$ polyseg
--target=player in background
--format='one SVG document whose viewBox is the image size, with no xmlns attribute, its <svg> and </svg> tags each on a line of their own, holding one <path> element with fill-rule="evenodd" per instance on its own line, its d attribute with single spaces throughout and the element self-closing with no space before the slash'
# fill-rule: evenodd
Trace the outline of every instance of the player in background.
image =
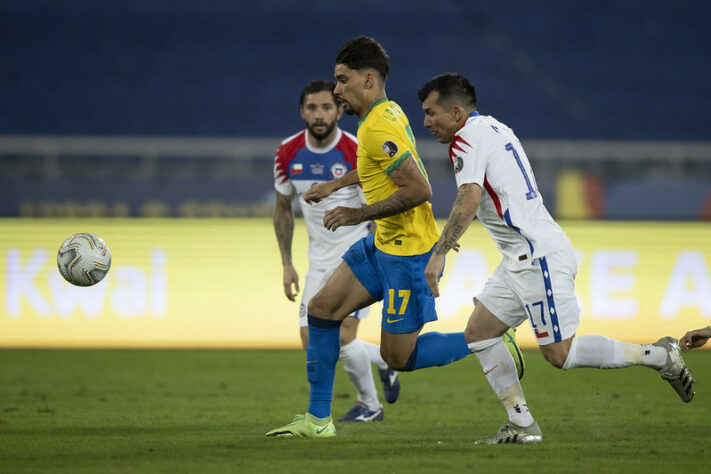
<svg viewBox="0 0 711 474">
<path fill-rule="evenodd" d="M 307 205 L 301 197 L 313 184 L 325 182 L 344 175 L 356 166 L 357 140 L 337 126 L 342 112 L 333 93 L 335 85 L 332 81 L 312 81 L 303 90 L 300 97 L 300 110 L 306 129 L 284 140 L 276 153 L 274 170 L 276 199 L 273 222 L 283 264 L 283 284 L 286 297 L 294 302 L 299 291 L 298 274 L 293 264 L 291 252 L 294 222 L 291 203 L 294 193 L 298 196 L 309 240 L 309 264 L 300 305 L 299 324 L 302 344 L 305 350 L 309 341 L 306 312 L 310 300 L 323 285 L 339 264 L 341 256 L 354 242 L 369 234 L 369 222 L 331 232 L 322 226 L 325 211 L 338 206 L 360 206 L 365 202 L 359 185 L 347 186 L 317 205 Z M 386 399 L 391 404 L 397 400 L 400 389 L 398 375 L 387 366 L 381 357 L 379 346 L 357 339 L 359 320 L 368 316 L 369 307 L 352 312 L 344 321 L 340 330 L 340 356 L 345 370 L 358 393 L 357 404 L 338 421 L 366 422 L 383 420 L 384 413 L 375 388 L 370 363 L 377 365 Z"/>
<path fill-rule="evenodd" d="M 501 342 L 501 334 L 529 319 L 544 358 L 555 367 L 566 370 L 580 367 L 615 368 L 642 365 L 658 370 L 686 403 L 692 400 L 694 381 L 685 365 L 676 338 L 666 337 L 650 345 L 630 344 L 598 335 L 575 336 L 580 312 L 574 291 L 574 281 L 577 271 L 576 257 L 570 241 L 545 208 L 530 165 L 518 139 L 510 128 L 490 116 L 477 113 L 475 89 L 467 79 L 457 74 L 448 73 L 432 78 L 418 93 L 425 115 L 424 124 L 440 143 L 449 143 L 449 156 L 453 166 L 458 190 L 449 218 L 425 271 L 429 285 L 435 296 L 439 296 L 438 279 L 443 270 L 445 255 L 465 232 L 475 216 L 487 229 L 504 258 L 475 299 L 475 307 L 466 327 L 466 341 L 479 360 L 488 381 L 508 412 L 509 422 L 493 436 L 476 442 L 485 444 L 504 443 L 540 443 L 543 435 L 528 408 L 509 353 Z"/>
<path fill-rule="evenodd" d="M 436 320 L 435 303 L 424 276 L 424 269 L 439 234 L 429 202 L 431 190 L 424 167 L 416 151 L 415 141 L 406 116 L 398 105 L 386 97 L 385 84 L 389 68 L 389 57 L 381 45 L 372 38 L 356 37 L 339 49 L 335 62 L 336 96 L 343 102 L 346 112 L 359 116 L 357 169 L 336 180 L 313 187 L 303 197 L 308 202 L 316 203 L 345 186 L 361 182 L 367 206 L 338 206 L 324 213 L 323 226 L 336 233 L 344 226 L 357 226 L 370 220 L 377 220 L 376 231 L 352 245 L 344 255 L 343 260 L 322 289 L 312 298 L 308 307 L 309 342 L 307 350 L 307 376 L 311 386 L 309 407 L 306 415 L 297 415 L 292 423 L 268 432 L 266 436 L 301 436 L 328 437 L 336 434 L 330 415 L 335 367 L 339 351 L 338 329 L 347 315 L 382 299 L 381 353 L 391 369 L 406 371 L 452 363 L 470 353 L 463 333 L 442 334 L 434 332 L 419 335 L 425 322 Z"/>
<path fill-rule="evenodd" d="M 687 332 L 679 341 L 680 346 L 682 351 L 685 352 L 691 349 L 700 347 L 704 345 L 708 340 L 711 336 L 711 326 L 707 326 L 709 327 L 702 328 Z"/>
</svg>

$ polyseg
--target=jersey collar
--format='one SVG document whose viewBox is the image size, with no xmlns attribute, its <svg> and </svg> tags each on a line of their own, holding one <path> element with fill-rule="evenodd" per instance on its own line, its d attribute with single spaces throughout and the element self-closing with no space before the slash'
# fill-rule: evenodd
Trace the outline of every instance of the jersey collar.
<svg viewBox="0 0 711 474">
<path fill-rule="evenodd" d="M 362 120 L 359 120 L 358 124 L 359 128 L 361 125 L 367 118 L 370 113 L 374 108 L 382 103 L 387 102 L 388 100 L 387 95 L 386 97 L 375 102 L 366 115 Z"/>
<path fill-rule="evenodd" d="M 457 132 L 463 128 L 471 117 L 475 117 L 480 115 L 478 111 L 473 111 L 475 112 L 470 113 L 468 117 L 457 130 Z"/>
</svg>

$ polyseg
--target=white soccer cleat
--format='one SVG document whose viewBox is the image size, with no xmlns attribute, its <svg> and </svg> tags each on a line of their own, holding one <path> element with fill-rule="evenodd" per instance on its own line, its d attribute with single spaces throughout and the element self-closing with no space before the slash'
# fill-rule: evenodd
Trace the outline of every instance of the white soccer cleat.
<svg viewBox="0 0 711 474">
<path fill-rule="evenodd" d="M 535 422 L 527 427 L 521 427 L 515 424 L 511 423 L 502 426 L 497 433 L 493 436 L 475 441 L 475 444 L 503 444 L 507 443 L 520 444 L 537 444 L 542 442 L 542 433 L 537 423 Z"/>
<path fill-rule="evenodd" d="M 672 337 L 664 337 L 652 345 L 661 347 L 667 351 L 667 360 L 665 365 L 658 370 L 664 380 L 668 381 L 678 394 L 683 401 L 687 403 L 692 401 L 695 393 L 693 389 L 695 381 L 692 377 L 691 373 L 685 364 L 681 354 L 681 350 L 677 340 Z"/>
</svg>

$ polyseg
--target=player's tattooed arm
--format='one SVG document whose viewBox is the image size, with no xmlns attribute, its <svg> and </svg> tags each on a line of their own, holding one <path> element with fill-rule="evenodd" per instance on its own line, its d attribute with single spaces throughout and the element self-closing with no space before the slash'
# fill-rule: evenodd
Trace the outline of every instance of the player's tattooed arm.
<svg viewBox="0 0 711 474">
<path fill-rule="evenodd" d="M 434 297 L 439 297 L 439 279 L 444 269 L 446 253 L 452 249 L 458 250 L 458 240 L 466 231 L 476 214 L 481 200 L 481 187 L 476 184 L 464 184 L 459 187 L 457 196 L 451 210 L 449 218 L 424 272 L 429 287 Z"/>
<path fill-rule="evenodd" d="M 414 158 L 407 158 L 400 165 L 390 172 L 389 177 L 399 188 L 386 199 L 363 207 L 362 209 L 362 221 L 378 219 L 402 213 L 415 207 L 431 199 L 432 195 L 432 191 L 429 183 Z"/>
<path fill-rule="evenodd" d="M 283 265 L 292 264 L 292 259 L 291 253 L 294 225 L 294 218 L 291 206 L 292 196 L 282 194 L 276 191 L 276 203 L 273 216 L 273 224 L 281 255 Z"/>
<path fill-rule="evenodd" d="M 357 169 L 354 169 L 340 178 L 331 181 L 315 184 L 303 195 L 304 201 L 309 204 L 317 203 L 334 192 L 344 187 L 360 183 L 360 181 Z"/>
<path fill-rule="evenodd" d="M 463 184 L 459 188 L 447 222 L 434 251 L 436 254 L 445 255 L 456 246 L 457 242 L 468 228 L 475 216 L 481 200 L 481 187 L 477 184 Z"/>
<path fill-rule="evenodd" d="M 291 251 L 294 226 L 294 218 L 291 206 L 292 197 L 276 192 L 276 205 L 274 210 L 273 221 L 275 231 L 281 255 L 283 268 L 283 286 L 285 295 L 290 301 L 295 301 L 299 291 L 298 274 L 293 265 Z"/>
</svg>

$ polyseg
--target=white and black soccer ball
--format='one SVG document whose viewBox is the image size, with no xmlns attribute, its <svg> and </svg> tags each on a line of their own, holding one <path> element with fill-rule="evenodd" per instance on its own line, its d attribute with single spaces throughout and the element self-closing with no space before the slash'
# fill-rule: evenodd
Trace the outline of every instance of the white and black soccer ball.
<svg viewBox="0 0 711 474">
<path fill-rule="evenodd" d="M 66 239 L 59 249 L 57 257 L 57 263 L 59 271 L 65 280 L 76 286 L 91 286 L 101 281 L 109 271 L 111 264 L 111 255 L 108 247 L 102 239 L 89 233 L 78 233 Z"/>
</svg>

